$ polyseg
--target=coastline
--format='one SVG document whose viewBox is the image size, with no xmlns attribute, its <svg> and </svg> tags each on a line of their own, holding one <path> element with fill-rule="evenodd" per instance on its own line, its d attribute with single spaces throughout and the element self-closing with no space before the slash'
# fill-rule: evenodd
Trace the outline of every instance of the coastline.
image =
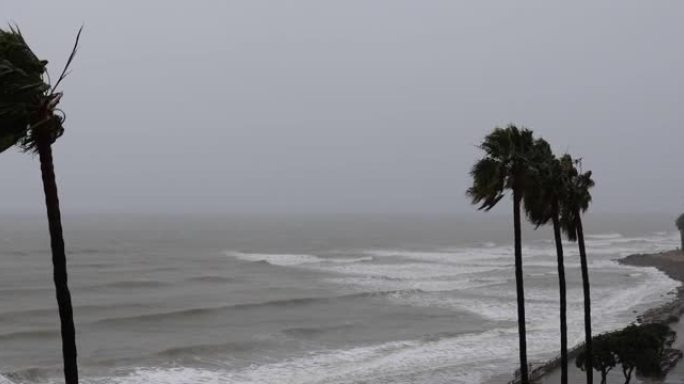
<svg viewBox="0 0 684 384">
<path fill-rule="evenodd" d="M 653 323 L 661 323 L 670 324 L 679 321 L 681 316 L 684 312 L 684 252 L 677 250 L 674 250 L 651 254 L 633 254 L 617 260 L 620 264 L 645 267 L 655 267 L 672 279 L 681 282 L 682 286 L 678 287 L 676 293 L 670 301 L 649 309 L 635 317 L 635 322 L 640 324 Z M 560 355 L 533 367 L 530 372 L 530 379 L 534 382 L 539 383 L 550 376 L 560 371 Z M 578 345 L 568 351 L 570 361 L 569 363 L 574 369 L 574 359 L 582 345 Z M 513 379 L 507 384 L 518 384 L 520 379 Z"/>
<path fill-rule="evenodd" d="M 684 312 L 684 253 L 678 250 L 674 250 L 653 254 L 639 254 L 631 255 L 617 261 L 622 264 L 636 266 L 647 266 L 654 267 L 661 271 L 674 280 L 681 282 L 683 285 L 678 288 L 676 293 L 671 301 L 648 310 L 635 318 L 638 323 L 652 323 L 656 322 L 667 323 L 672 323 L 678 321 Z"/>
</svg>

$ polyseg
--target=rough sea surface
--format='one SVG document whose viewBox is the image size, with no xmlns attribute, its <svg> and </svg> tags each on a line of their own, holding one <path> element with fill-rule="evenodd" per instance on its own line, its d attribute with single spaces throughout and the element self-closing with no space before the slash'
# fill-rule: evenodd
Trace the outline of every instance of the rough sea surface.
<svg viewBox="0 0 684 384">
<path fill-rule="evenodd" d="M 505 216 L 471 214 L 463 217 L 342 215 L 338 216 L 177 216 L 100 215 L 65 217 L 64 222 L 83 384 L 170 383 L 292 384 L 393 383 L 435 384 L 484 383 L 513 374 L 518 355 L 511 221 Z M 4 217 L 0 223 L 0 384 L 60 382 L 60 338 L 51 272 L 47 226 L 42 217 Z M 595 332 L 610 330 L 634 321 L 636 313 L 665 300 L 679 284 L 654 269 L 619 265 L 615 260 L 625 255 L 674 249 L 680 242 L 669 215 L 596 215 L 586 220 Z M 530 361 L 546 360 L 558 353 L 558 301 L 555 251 L 550 229 L 524 231 L 524 263 Z M 572 345 L 583 339 L 582 297 L 576 244 L 566 243 L 569 339 Z"/>
</svg>

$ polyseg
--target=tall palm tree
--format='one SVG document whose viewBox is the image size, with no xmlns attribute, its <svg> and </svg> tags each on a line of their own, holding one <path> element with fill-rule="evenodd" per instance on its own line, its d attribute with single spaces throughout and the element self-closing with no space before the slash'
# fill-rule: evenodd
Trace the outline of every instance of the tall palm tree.
<svg viewBox="0 0 684 384">
<path fill-rule="evenodd" d="M 561 233 L 560 217 L 561 207 L 565 198 L 565 194 L 567 175 L 564 175 L 560 160 L 554 156 L 548 143 L 542 139 L 536 141 L 537 150 L 535 152 L 536 172 L 534 173 L 524 199 L 526 213 L 530 221 L 538 227 L 552 222 L 557 256 L 557 264 L 559 288 L 560 316 L 561 372 L 561 384 L 568 384 L 568 356 L 567 333 L 567 311 L 566 286 L 563 249 Z"/>
<path fill-rule="evenodd" d="M 39 60 L 26 43 L 19 30 L 12 27 L 7 31 L 0 29 L 0 152 L 16 144 L 25 151 L 39 154 L 51 243 L 53 275 L 60 319 L 65 380 L 66 384 L 78 384 L 77 355 L 71 298 L 67 282 L 67 268 L 57 188 L 54 170 L 51 145 L 63 134 L 64 116 L 57 107 L 62 95 L 55 89 L 65 77 L 76 52 L 80 31 L 71 54 L 63 71 L 54 86 L 45 81 L 47 77 L 47 61 Z"/>
<path fill-rule="evenodd" d="M 592 198 L 589 190 L 594 186 L 591 170 L 582 174 L 575 166 L 578 162 L 573 160 L 571 156 L 566 154 L 561 159 L 561 166 L 565 175 L 567 175 L 566 193 L 561 212 L 561 226 L 570 241 L 577 241 L 579 250 L 583 288 L 585 339 L 587 366 L 591 367 L 593 363 L 591 317 L 591 299 L 587 257 L 583 231 L 581 214 L 587 211 Z M 593 384 L 593 370 L 587 368 L 586 372 L 587 384 Z"/>
<path fill-rule="evenodd" d="M 529 384 L 529 377 L 527 359 L 525 312 L 521 230 L 521 205 L 526 187 L 529 181 L 530 158 L 534 150 L 534 140 L 532 132 L 527 129 L 518 129 L 515 125 L 510 125 L 504 129 L 496 128 L 484 138 L 480 148 L 485 152 L 485 156 L 474 165 L 470 173 L 473 179 L 473 183 L 466 193 L 471 197 L 473 204 L 480 204 L 479 209 L 489 211 L 504 197 L 507 190 L 512 191 L 514 220 L 515 262 L 515 273 L 518 319 L 521 384 Z"/>
<path fill-rule="evenodd" d="M 681 246 L 680 250 L 684 251 L 684 214 L 683 214 L 679 216 L 675 222 L 675 223 L 677 227 L 680 232 Z"/>
</svg>

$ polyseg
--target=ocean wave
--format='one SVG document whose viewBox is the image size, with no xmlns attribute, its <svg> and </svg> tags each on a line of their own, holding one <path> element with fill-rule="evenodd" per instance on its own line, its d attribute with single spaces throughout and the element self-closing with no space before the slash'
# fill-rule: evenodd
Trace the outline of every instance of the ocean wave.
<svg viewBox="0 0 684 384">
<path fill-rule="evenodd" d="M 632 236 L 628 237 L 622 236 L 616 237 L 600 236 L 594 236 L 590 235 L 586 237 L 587 245 L 589 247 L 609 248 L 613 247 L 628 246 L 633 249 L 658 247 L 656 248 L 676 246 L 679 244 L 679 234 L 675 232 L 671 232 L 669 233 L 655 233 L 645 236 Z"/>
<path fill-rule="evenodd" d="M 420 263 L 404 263 L 400 264 L 350 264 L 341 266 L 323 267 L 321 269 L 332 272 L 350 275 L 373 277 L 385 277 L 394 279 L 411 280 L 415 280 L 427 278 L 432 279 L 448 279 L 463 275 L 474 276 L 478 274 L 489 273 L 503 267 L 500 266 L 490 266 L 472 265 L 450 266 L 439 265 Z"/>
<path fill-rule="evenodd" d="M 299 327 L 289 328 L 282 330 L 282 333 L 290 336 L 301 337 L 305 338 L 314 336 L 329 332 L 344 331 L 348 331 L 355 326 L 352 324 L 344 324 L 340 325 L 329 326 L 309 327 Z"/>
<path fill-rule="evenodd" d="M 393 291 L 400 292 L 410 290 L 417 290 L 428 293 L 444 293 L 461 291 L 503 284 L 510 279 L 506 277 L 498 278 L 464 278 L 455 280 L 443 279 L 409 279 L 391 278 L 383 276 L 345 276 L 347 277 L 327 278 L 326 281 L 342 286 L 355 287 L 358 289 L 374 291 Z M 421 302 L 414 301 L 416 304 Z"/>
<path fill-rule="evenodd" d="M 162 358 L 179 359 L 190 357 L 195 357 L 205 355 L 214 355 L 229 352 L 242 352 L 254 350 L 259 347 L 262 343 L 252 341 L 248 342 L 232 342 L 213 344 L 206 344 L 190 345 L 181 347 L 171 348 L 156 353 L 154 355 Z"/>
<path fill-rule="evenodd" d="M 30 383 L 53 383 L 47 378 L 51 375 L 59 371 L 51 368 L 43 368 L 33 367 L 31 368 L 27 368 L 12 372 L 4 373 L 0 376 L 0 384 L 14 384 L 19 383 L 23 384 Z"/>
<path fill-rule="evenodd" d="M 360 263 L 372 261 L 374 261 L 374 257 L 372 256 L 361 256 L 363 257 L 341 258 L 330 258 L 322 259 L 326 262 L 336 264 L 341 264 Z"/>
<path fill-rule="evenodd" d="M 363 256 L 341 258 L 343 257 L 322 257 L 314 255 L 304 254 L 278 254 L 256 253 L 250 253 L 230 251 L 224 253 L 229 256 L 240 260 L 254 262 L 265 262 L 271 265 L 280 266 L 301 266 L 309 264 L 318 264 L 322 263 L 337 264 L 349 264 L 373 261 L 374 257 L 369 255 Z"/>
<path fill-rule="evenodd" d="M 406 260 L 414 262 L 438 264 L 457 266 L 480 265 L 485 265 L 493 262 L 497 263 L 503 259 L 507 259 L 512 253 L 512 245 L 510 246 L 496 246 L 449 248 L 436 251 L 429 251 L 387 250 L 367 250 L 362 252 L 380 258 L 396 260 Z"/>
<path fill-rule="evenodd" d="M 395 383 L 399 384 L 419 382 L 429 382 L 437 384 L 471 384 L 488 378 L 501 371 L 510 371 L 516 366 L 514 362 L 506 363 L 504 359 L 516 352 L 517 333 L 513 328 L 451 337 L 446 334 L 432 338 L 391 342 L 361 347 L 311 352 L 301 356 L 269 363 L 255 364 L 239 369 L 203 369 L 186 367 L 166 368 L 140 368 L 125 376 L 105 379 L 102 383 L 131 384 L 146 383 L 155 384 L 159 383 L 172 384 L 178 383 L 283 384 L 337 384 L 357 382 L 370 382 L 384 384 Z M 419 381 L 415 379 L 422 376 L 426 379 Z"/>
<path fill-rule="evenodd" d="M 304 254 L 275 254 L 253 253 L 238 252 L 232 251 L 227 251 L 226 255 L 240 260 L 252 262 L 265 262 L 272 265 L 281 266 L 295 266 L 308 263 L 315 263 L 324 261 L 325 260 L 317 256 Z"/>
<path fill-rule="evenodd" d="M 107 304 L 88 304 L 74 305 L 73 310 L 78 316 L 91 315 L 97 315 L 105 311 L 137 310 L 149 308 L 149 306 L 141 303 L 111 303 Z M 0 321 L 16 322 L 20 323 L 28 318 L 37 319 L 51 317 L 57 313 L 58 309 L 53 307 L 42 307 L 40 308 L 30 308 L 19 310 L 9 310 L 4 312 L 0 312 Z"/>
<path fill-rule="evenodd" d="M 171 284 L 156 280 L 123 280 L 121 281 L 116 281 L 108 283 L 96 285 L 89 286 L 86 288 L 108 288 L 127 289 L 146 288 L 150 288 L 165 287 Z"/>
<path fill-rule="evenodd" d="M 0 288 L 0 294 L 11 296 L 9 295 L 19 295 L 24 294 L 30 292 L 35 292 L 50 291 L 55 289 L 51 286 L 35 286 L 33 287 L 4 287 Z"/>
<path fill-rule="evenodd" d="M 12 332 L 0 334 L 0 341 L 5 341 L 5 342 L 18 339 L 37 339 L 54 338 L 58 338 L 60 334 L 59 330 L 55 329 L 38 329 L 34 330 L 29 330 Z"/>
<path fill-rule="evenodd" d="M 602 240 L 607 239 L 618 239 L 623 238 L 623 235 L 619 233 L 602 233 L 600 234 L 589 234 L 585 235 L 586 240 L 587 239 L 598 239 Z"/>
<path fill-rule="evenodd" d="M 234 282 L 237 279 L 230 277 L 225 276 L 209 275 L 205 275 L 203 276 L 194 276 L 186 279 L 185 281 L 196 282 L 222 283 Z"/>
<path fill-rule="evenodd" d="M 134 316 L 114 317 L 95 321 L 94 324 L 107 325 L 112 325 L 131 322 L 144 322 L 168 320 L 212 314 L 218 312 L 234 310 L 242 310 L 269 307 L 283 307 L 307 305 L 336 301 L 341 301 L 360 298 L 382 297 L 400 294 L 412 294 L 423 293 L 422 291 L 414 289 L 398 291 L 366 292 L 336 296 L 311 297 L 295 298 L 254 303 L 244 303 L 210 307 L 192 308 L 172 311 L 133 315 Z"/>
</svg>

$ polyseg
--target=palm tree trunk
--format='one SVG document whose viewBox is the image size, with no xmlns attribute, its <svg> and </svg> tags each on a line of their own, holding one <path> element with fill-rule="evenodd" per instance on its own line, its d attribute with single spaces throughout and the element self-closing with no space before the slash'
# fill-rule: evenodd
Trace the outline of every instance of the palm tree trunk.
<svg viewBox="0 0 684 384">
<path fill-rule="evenodd" d="M 681 246 L 680 251 L 684 252 L 684 230 L 680 230 L 680 234 Z"/>
<path fill-rule="evenodd" d="M 522 262 L 521 216 L 521 197 L 519 191 L 514 190 L 514 226 L 515 248 L 515 271 L 518 317 L 519 341 L 521 384 L 529 384 L 529 379 L 527 359 L 526 336 L 526 326 L 524 300 L 523 267 Z"/>
<path fill-rule="evenodd" d="M 581 266 L 581 272 L 583 285 L 584 307 L 585 338 L 586 358 L 586 367 L 593 367 L 592 342 L 591 317 L 591 309 L 590 286 L 586 251 L 584 239 L 582 222 L 579 210 L 575 212 L 577 220 L 577 235 L 580 258 Z M 587 384 L 593 384 L 593 369 L 587 369 L 586 372 Z"/>
<path fill-rule="evenodd" d="M 51 146 L 49 140 L 41 140 L 38 144 L 38 151 L 40 160 L 51 242 L 53 269 L 53 276 L 56 292 L 61 327 L 62 347 L 64 366 L 65 384 L 78 384 L 77 357 L 77 352 L 75 340 L 75 330 L 71 298 L 67 283 L 67 270 L 64 241 L 63 237 L 57 187 L 54 170 Z"/>
<path fill-rule="evenodd" d="M 564 259 L 561 232 L 558 214 L 556 212 L 553 217 L 553 228 L 557 254 L 560 304 L 560 332 L 561 354 L 561 384 L 568 384 L 568 361 L 567 338 L 567 321 L 566 284 L 564 266 Z"/>
</svg>

